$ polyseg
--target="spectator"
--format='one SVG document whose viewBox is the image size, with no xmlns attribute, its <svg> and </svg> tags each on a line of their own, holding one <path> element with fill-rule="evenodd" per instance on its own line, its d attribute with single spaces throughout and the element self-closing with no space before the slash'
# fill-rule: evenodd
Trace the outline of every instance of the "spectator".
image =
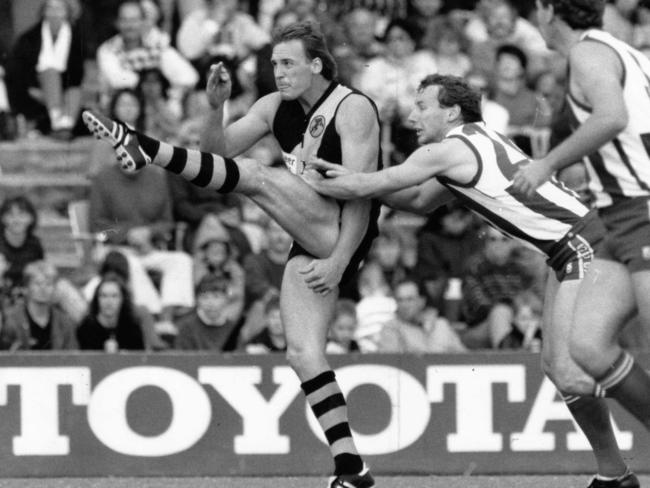
<svg viewBox="0 0 650 488">
<path fill-rule="evenodd" d="M 357 79 L 371 59 L 383 55 L 385 51 L 385 45 L 377 40 L 377 14 L 363 7 L 357 7 L 342 17 L 343 31 L 343 37 L 331 51 L 336 60 L 339 73 L 339 81 L 348 86 L 357 86 Z"/>
<path fill-rule="evenodd" d="M 127 286 L 136 316 L 140 318 L 143 331 L 146 350 L 160 350 L 168 348 L 168 344 L 159 336 L 155 329 L 154 318 L 145 305 L 158 299 L 158 294 L 151 283 L 150 288 L 140 285 L 131 278 L 129 261 L 123 253 L 117 250 L 110 250 L 105 255 L 99 267 L 97 275 L 90 278 L 83 288 L 82 292 L 87 304 L 91 303 L 96 293 L 98 285 L 105 276 L 118 275 Z M 82 319 L 88 315 L 87 308 Z"/>
<path fill-rule="evenodd" d="M 419 284 L 411 278 L 406 278 L 397 285 L 394 290 L 396 305 L 395 318 L 385 323 L 379 336 L 378 347 L 378 352 L 407 353 L 437 353 L 464 352 L 465 348 L 460 339 L 447 320 L 439 317 L 437 310 L 426 306 L 426 299 Z"/>
<path fill-rule="evenodd" d="M 400 235 L 396 229 L 391 229 L 390 226 L 383 225 L 378 235 L 373 242 L 369 257 L 380 265 L 388 286 L 392 289 L 396 284 L 409 274 L 410 270 L 402 263 L 403 249 L 402 243 L 400 239 Z"/>
<path fill-rule="evenodd" d="M 204 8 L 197 9 L 187 15 L 182 22 L 177 35 L 177 44 L 181 53 L 197 67 L 199 73 L 203 76 L 215 59 L 228 60 L 232 71 L 236 72 L 237 66 L 252 54 L 267 44 L 270 40 L 269 34 L 260 27 L 251 16 L 238 10 L 237 0 L 207 0 Z M 232 96 L 237 96 L 236 91 Z"/>
<path fill-rule="evenodd" d="M 388 283 L 381 267 L 376 261 L 366 261 L 359 272 L 359 293 L 361 297 L 356 306 L 358 325 L 355 337 L 362 352 L 377 352 L 379 336 L 385 323 L 394 318 L 396 303 L 392 295 L 392 290 Z"/>
<path fill-rule="evenodd" d="M 42 5 L 39 22 L 19 37 L 11 52 L 7 69 L 7 82 L 10 105 L 15 113 L 22 114 L 32 126 L 44 134 L 52 133 L 65 138 L 72 137 L 72 130 L 77 123 L 81 105 L 81 85 L 84 75 L 84 41 L 76 25 L 73 7 L 70 0 L 45 0 Z"/>
<path fill-rule="evenodd" d="M 512 326 L 510 331 L 498 343 L 498 349 L 521 349 L 533 352 L 539 352 L 541 348 L 542 332 L 541 328 L 542 318 L 542 301 L 538 295 L 529 290 L 525 290 L 515 295 L 512 302 Z"/>
<path fill-rule="evenodd" d="M 5 277 L 10 287 L 20 287 L 23 283 L 23 271 L 29 263 L 44 259 L 44 251 L 40 239 L 34 234 L 38 224 L 37 214 L 33 204 L 24 196 L 20 195 L 13 197 L 6 198 L 0 207 L 0 251 L 5 257 L 9 264 L 9 269 L 5 272 Z"/>
<path fill-rule="evenodd" d="M 239 319 L 233 317 L 229 310 L 232 304 L 232 296 L 227 282 L 212 275 L 206 275 L 197 285 L 195 290 L 196 300 L 196 307 L 192 312 L 177 321 L 178 334 L 175 344 L 176 349 L 185 350 L 199 350 L 226 351 L 234 349 L 236 342 L 236 335 Z"/>
<path fill-rule="evenodd" d="M 137 310 L 133 305 L 128 287 L 119 274 L 110 273 L 103 276 L 97 287 L 89 308 L 89 313 L 77 329 L 77 339 L 82 350 L 101 350 L 112 353 L 122 350 L 145 350 L 143 317 L 138 315 Z"/>
<path fill-rule="evenodd" d="M 483 119 L 488 127 L 500 133 L 506 133 L 509 127 L 510 117 L 508 110 L 497 102 L 493 100 L 489 84 L 489 79 L 484 73 L 474 70 L 465 77 L 468 84 L 474 89 L 481 92 L 481 107 Z"/>
<path fill-rule="evenodd" d="M 50 263 L 40 260 L 28 264 L 24 270 L 25 292 L 24 303 L 18 303 L 6 313 L 5 320 L 0 335 L 0 343 L 10 350 L 50 350 L 77 349 L 77 344 L 74 333 L 76 325 L 71 317 L 67 313 L 57 306 L 54 298 L 55 286 L 58 275 L 56 268 Z"/>
<path fill-rule="evenodd" d="M 499 341 L 511 328 L 512 311 L 511 306 L 512 300 L 517 293 L 532 286 L 536 280 L 517 263 L 513 252 L 517 245 L 516 242 L 490 226 L 486 226 L 484 249 L 469 260 L 463 280 L 463 312 L 468 328 L 462 332 L 461 338 L 466 346 L 471 349 L 496 347 Z"/>
<path fill-rule="evenodd" d="M 445 19 L 441 21 L 436 22 L 436 28 L 430 35 L 430 40 L 425 41 L 435 53 L 435 57 L 438 70 L 438 74 L 450 75 L 464 77 L 471 69 L 472 65 L 470 59 L 465 53 L 467 49 L 467 43 L 461 30 L 450 20 Z"/>
<path fill-rule="evenodd" d="M 418 260 L 413 273 L 423 285 L 427 298 L 428 304 L 436 309 L 451 322 L 457 322 L 462 319 L 456 306 L 458 302 L 448 303 L 446 293 L 452 280 L 461 280 L 468 259 L 481 249 L 482 243 L 479 237 L 477 221 L 471 212 L 454 200 L 431 213 L 418 235 Z"/>
<path fill-rule="evenodd" d="M 495 101 L 507 109 L 510 116 L 510 125 L 514 127 L 509 131 L 518 130 L 525 126 L 529 127 L 537 125 L 537 100 L 534 93 L 526 85 L 526 75 L 527 57 L 521 49 L 514 45 L 504 45 L 497 50 L 496 59 L 496 82 Z"/>
<path fill-rule="evenodd" d="M 223 313 L 224 317 L 236 324 L 241 321 L 244 309 L 245 287 L 245 272 L 233 257 L 230 239 L 227 231 L 217 218 L 205 218 L 197 233 L 193 255 L 194 261 L 194 280 L 196 284 L 208 277 L 212 277 L 224 283 L 229 299 L 227 308 Z"/>
<path fill-rule="evenodd" d="M 286 340 L 280 310 L 280 303 L 278 295 L 273 295 L 266 303 L 264 309 L 264 329 L 247 343 L 245 347 L 245 352 L 256 354 L 260 353 L 281 352 L 286 351 Z"/>
<path fill-rule="evenodd" d="M 269 299 L 279 294 L 280 286 L 292 241 L 288 233 L 273 220 L 269 220 L 267 226 L 267 245 L 262 252 L 248 255 L 244 260 L 244 267 L 246 283 L 246 293 L 245 308 L 247 312 L 246 320 L 240 332 L 240 344 L 245 343 L 260 332 L 264 326 L 264 309 Z"/>
<path fill-rule="evenodd" d="M 477 14 L 465 26 L 465 34 L 470 42 L 470 57 L 475 68 L 489 73 L 493 68 L 497 49 L 501 46 L 507 44 L 518 46 L 525 50 L 526 57 L 530 60 L 527 74 L 533 76 L 538 72 L 548 67 L 549 61 L 552 55 L 537 28 L 518 14 L 513 2 L 509 0 L 481 0 L 476 10 Z"/>
<path fill-rule="evenodd" d="M 338 299 L 335 311 L 329 331 L 326 347 L 326 352 L 330 354 L 354 352 L 360 352 L 359 344 L 354 339 L 357 327 L 356 307 L 356 303 L 349 299 Z"/>
<path fill-rule="evenodd" d="M 407 120 L 413 106 L 417 87 L 424 76 L 437 72 L 437 64 L 432 53 L 425 50 L 419 50 L 420 33 L 414 23 L 406 20 L 392 20 L 384 32 L 385 54 L 372 59 L 357 80 L 357 87 L 373 99 L 377 105 L 382 123 L 391 127 L 390 141 L 394 148 L 393 155 L 394 162 L 400 162 L 406 154 L 410 154 L 417 146 L 414 130 L 409 128 Z"/>
<path fill-rule="evenodd" d="M 140 96 L 142 103 L 144 126 L 144 132 L 158 138 L 166 140 L 174 136 L 178 133 L 180 122 L 182 109 L 180 105 L 173 103 L 169 96 L 170 85 L 169 82 L 158 68 L 148 68 L 141 71 L 139 81 L 136 90 Z"/>
<path fill-rule="evenodd" d="M 154 40 L 144 38 L 144 10 L 137 0 L 127 0 L 120 5 L 117 12 L 117 34 L 101 44 L 97 52 L 97 61 L 101 81 L 104 85 L 106 94 L 110 96 L 110 92 L 122 88 L 135 88 L 139 80 L 139 72 L 148 68 L 159 68 L 164 75 L 170 82 L 171 86 L 179 90 L 185 90 L 192 89 L 198 81 L 198 75 L 192 66 L 173 47 L 164 44 L 160 37 Z"/>
</svg>

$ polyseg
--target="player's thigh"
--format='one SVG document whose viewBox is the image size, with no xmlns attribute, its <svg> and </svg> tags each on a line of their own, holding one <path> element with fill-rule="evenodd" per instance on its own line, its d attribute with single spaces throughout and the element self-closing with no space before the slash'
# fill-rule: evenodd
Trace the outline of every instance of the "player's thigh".
<svg viewBox="0 0 650 488">
<path fill-rule="evenodd" d="M 575 307 L 581 280 L 559 281 L 553 272 L 549 272 L 545 294 L 542 327 L 543 325 L 543 359 L 548 368 L 549 363 L 557 368 L 570 359 L 569 350 L 569 341 L 573 324 Z"/>
<path fill-rule="evenodd" d="M 326 295 L 316 293 L 308 287 L 303 276 L 299 272 L 312 258 L 301 255 L 293 257 L 289 260 L 285 269 L 281 290 L 281 313 L 289 351 L 299 354 L 322 355 L 324 351 L 328 328 L 332 318 L 338 293 L 335 289 Z"/>
<path fill-rule="evenodd" d="M 573 333 L 571 342 L 582 344 L 595 350 L 602 350 L 609 347 L 617 342 L 617 337 L 624 325 L 636 310 L 634 290 L 630 276 L 625 266 L 613 260 L 595 259 L 592 264 L 591 268 L 582 281 L 575 308 Z"/>
</svg>

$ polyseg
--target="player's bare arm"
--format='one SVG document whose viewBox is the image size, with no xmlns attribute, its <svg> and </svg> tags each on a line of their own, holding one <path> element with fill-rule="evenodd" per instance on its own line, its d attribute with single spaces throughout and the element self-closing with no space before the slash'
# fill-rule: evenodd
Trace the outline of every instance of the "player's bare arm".
<svg viewBox="0 0 650 488">
<path fill-rule="evenodd" d="M 396 192 L 387 194 L 380 198 L 384 204 L 393 208 L 418 214 L 425 215 L 429 213 L 453 199 L 453 194 L 436 179 L 432 178 L 420 184 Z"/>
<path fill-rule="evenodd" d="M 342 166 L 352 171 L 365 173 L 376 169 L 379 149 L 379 128 L 376 116 L 370 102 L 363 96 L 352 94 L 341 103 L 335 121 L 337 132 L 341 140 Z M 341 225 L 338 239 L 332 253 L 328 259 L 312 261 L 304 271 L 306 281 L 315 292 L 327 293 L 337 285 L 348 263 L 364 237 L 367 229 L 371 202 L 366 200 L 345 202 L 341 212 Z"/>
<path fill-rule="evenodd" d="M 211 108 L 201 138 L 201 150 L 215 153 L 227 157 L 233 157 L 239 155 L 250 148 L 271 130 L 271 118 L 280 102 L 280 96 L 276 93 L 272 93 L 258 100 L 249 110 L 246 115 L 224 128 L 224 114 L 223 107 L 231 92 L 231 81 L 229 73 L 222 63 L 211 66 L 206 87 L 206 92 Z"/>
<path fill-rule="evenodd" d="M 513 181 L 514 188 L 522 193 L 531 194 L 555 172 L 583 158 L 611 140 L 627 126 L 628 116 L 624 101 L 622 85 L 623 69 L 616 53 L 606 45 L 594 42 L 581 42 L 574 47 L 569 56 L 571 79 L 570 93 L 580 102 L 592 108 L 591 115 L 573 134 L 551 151 L 542 159 L 534 161 L 516 174 Z"/>
<path fill-rule="evenodd" d="M 371 173 L 353 173 L 322 160 L 313 160 L 309 166 L 325 176 L 319 178 L 312 172 L 307 182 L 318 192 L 341 200 L 376 198 L 421 184 L 436 176 L 445 175 L 462 182 L 470 181 L 476 169 L 476 159 L 472 152 L 461 140 L 449 139 L 441 142 L 424 145 L 412 153 L 402 164 Z"/>
</svg>

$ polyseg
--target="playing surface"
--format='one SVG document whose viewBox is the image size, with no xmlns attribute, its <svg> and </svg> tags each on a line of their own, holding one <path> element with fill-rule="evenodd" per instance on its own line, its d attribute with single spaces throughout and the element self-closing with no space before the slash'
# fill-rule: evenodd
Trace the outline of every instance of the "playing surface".
<svg viewBox="0 0 650 488">
<path fill-rule="evenodd" d="M 229 478 L 85 478 L 27 479 L 0 479 L 0 488 L 325 488 L 326 480 L 322 478 L 304 477 L 267 478 L 233 477 Z M 481 476 L 463 477 L 459 476 L 403 477 L 377 477 L 377 488 L 580 488 L 585 488 L 591 479 L 588 475 L 580 476 Z M 640 476 L 642 486 L 650 487 L 650 476 Z"/>
</svg>

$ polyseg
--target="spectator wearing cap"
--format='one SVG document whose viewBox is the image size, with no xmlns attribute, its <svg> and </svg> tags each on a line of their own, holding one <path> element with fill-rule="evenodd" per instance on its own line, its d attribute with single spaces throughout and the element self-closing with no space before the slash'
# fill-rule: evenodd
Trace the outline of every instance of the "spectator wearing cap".
<svg viewBox="0 0 650 488">
<path fill-rule="evenodd" d="M 227 282 L 215 276 L 208 274 L 201 279 L 195 288 L 196 302 L 196 307 L 188 314 L 177 320 L 176 324 L 178 331 L 174 347 L 179 350 L 199 350 L 222 351 L 233 350 L 236 342 L 237 327 L 240 321 L 231 314 L 233 299 Z"/>
<path fill-rule="evenodd" d="M 245 284 L 245 272 L 233 257 L 231 242 L 228 232 L 218 219 L 210 216 L 203 221 L 197 232 L 193 254 L 194 266 L 194 279 L 197 284 L 207 277 L 211 277 L 221 281 L 226 288 L 229 299 L 227 314 L 228 319 L 238 323 L 242 317 L 244 306 Z"/>
</svg>

